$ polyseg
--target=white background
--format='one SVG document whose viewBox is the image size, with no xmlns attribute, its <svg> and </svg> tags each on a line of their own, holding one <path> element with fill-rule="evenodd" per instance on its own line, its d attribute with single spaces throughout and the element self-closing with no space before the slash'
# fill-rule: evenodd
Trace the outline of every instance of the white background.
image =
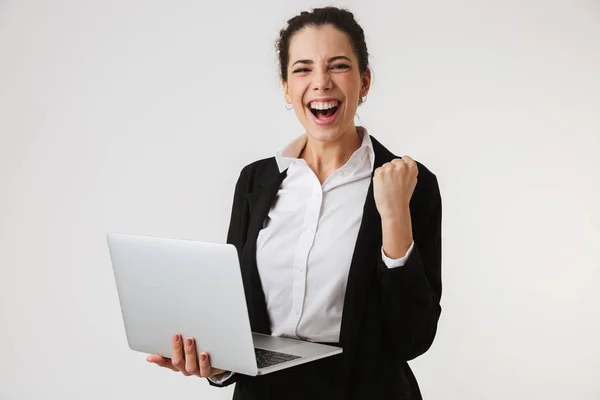
<svg viewBox="0 0 600 400">
<path fill-rule="evenodd" d="M 292 111 L 286 111 L 279 84 L 274 42 L 288 18 L 321 3 L 306 1 L 69 1 L 5 1 L 0 1 L 0 307 L 0 399 L 230 399 L 231 388 L 221 390 L 146 363 L 144 355 L 128 350 L 104 232 L 117 231 L 224 242 L 234 186 L 242 166 L 269 155 L 303 132 Z M 338 2 L 353 11 L 366 32 L 375 79 L 366 104 L 359 109 L 360 120 L 376 138 L 398 155 L 410 154 L 438 175 L 443 199 L 443 311 L 437 338 L 429 352 L 411 363 L 426 399 L 600 399 L 600 290 L 600 207 L 600 3 L 596 1 L 368 1 Z"/>
</svg>

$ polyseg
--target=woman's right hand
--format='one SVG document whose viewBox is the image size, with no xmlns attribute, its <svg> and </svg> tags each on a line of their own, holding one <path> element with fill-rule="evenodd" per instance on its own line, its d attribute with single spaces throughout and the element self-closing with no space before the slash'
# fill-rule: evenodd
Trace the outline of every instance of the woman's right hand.
<svg viewBox="0 0 600 400">
<path fill-rule="evenodd" d="M 205 352 L 197 354 L 194 338 L 187 338 L 184 346 L 183 339 L 180 334 L 175 334 L 172 339 L 172 358 L 165 358 L 158 354 L 149 355 L 146 361 L 154 363 L 162 367 L 170 369 L 176 372 L 180 372 L 186 376 L 194 375 L 199 377 L 206 378 L 221 374 L 228 371 L 220 369 L 212 368 L 210 364 L 209 355 Z"/>
</svg>

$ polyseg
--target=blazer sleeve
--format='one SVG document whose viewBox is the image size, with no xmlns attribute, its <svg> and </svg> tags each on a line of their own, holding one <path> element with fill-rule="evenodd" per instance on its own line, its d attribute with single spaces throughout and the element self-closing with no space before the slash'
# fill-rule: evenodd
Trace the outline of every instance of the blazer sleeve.
<svg viewBox="0 0 600 400">
<path fill-rule="evenodd" d="M 383 314 L 383 335 L 394 357 L 408 361 L 421 355 L 427 351 L 434 340 L 441 311 L 440 301 L 442 288 L 441 281 L 441 228 L 442 208 L 440 192 L 436 176 L 425 168 L 424 178 L 418 198 L 416 188 L 413 197 L 416 203 L 415 210 L 411 210 L 411 218 L 413 222 L 413 230 L 414 248 L 403 266 L 389 269 L 379 255 L 378 266 L 378 279 L 381 286 L 381 298 Z"/>
<path fill-rule="evenodd" d="M 249 208 L 246 196 L 250 182 L 249 179 L 248 167 L 245 167 L 241 172 L 235 187 L 234 196 L 232 207 L 230 220 L 227 237 L 227 243 L 235 246 L 240 255 L 246 239 L 249 221 Z M 211 386 L 220 387 L 226 387 L 242 379 L 245 376 L 238 373 L 233 373 L 230 377 L 222 382 L 217 383 L 209 379 L 206 380 Z"/>
</svg>

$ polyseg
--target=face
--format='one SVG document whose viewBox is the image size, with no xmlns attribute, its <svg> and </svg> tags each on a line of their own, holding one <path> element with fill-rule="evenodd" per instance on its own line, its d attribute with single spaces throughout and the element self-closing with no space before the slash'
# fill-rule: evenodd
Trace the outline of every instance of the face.
<svg viewBox="0 0 600 400">
<path fill-rule="evenodd" d="M 325 25 L 320 27 L 306 27 L 294 34 L 290 41 L 289 50 L 288 81 L 282 83 L 286 102 L 293 105 L 295 113 L 309 135 L 318 140 L 330 142 L 340 138 L 345 132 L 355 131 L 354 120 L 360 96 L 365 96 L 369 90 L 371 77 L 370 70 L 360 73 L 357 56 L 354 52 L 348 35 L 331 25 Z"/>
</svg>

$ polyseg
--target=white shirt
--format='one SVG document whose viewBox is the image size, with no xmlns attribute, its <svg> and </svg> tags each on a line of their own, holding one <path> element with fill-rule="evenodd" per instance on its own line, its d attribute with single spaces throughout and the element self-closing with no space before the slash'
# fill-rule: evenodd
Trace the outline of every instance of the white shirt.
<svg viewBox="0 0 600 400">
<path fill-rule="evenodd" d="M 337 170 L 321 185 L 317 177 L 303 159 L 298 158 L 307 141 L 306 133 L 275 153 L 275 157 L 280 171 L 288 170 L 257 239 L 257 249 L 256 260 L 270 318 L 272 336 L 282 336 L 320 342 L 339 342 L 342 312 L 349 269 L 362 218 L 363 209 L 374 166 L 375 157 L 372 143 L 366 129 L 357 127 L 362 143 L 345 164 Z M 386 256 L 382 246 L 381 253 L 384 262 L 388 268 L 402 267 L 414 247 L 414 241 L 404 257 L 394 260 Z M 208 379 L 216 383 L 222 383 L 233 375 L 230 371 Z"/>
<path fill-rule="evenodd" d="M 338 342 L 347 280 L 352 257 L 360 226 L 365 200 L 370 183 L 375 159 L 372 143 L 365 128 L 357 127 L 358 132 L 362 137 L 361 145 L 344 165 L 338 169 L 321 185 L 317 177 L 304 160 L 298 157 L 307 142 L 306 134 L 298 138 L 277 153 L 275 157 L 280 171 L 288 170 L 262 229 L 258 234 L 256 259 L 266 301 L 273 336 L 282 336 L 320 342 Z M 390 268 L 402 266 L 412 250 L 412 244 L 405 257 L 395 260 L 389 258 L 382 252 L 383 261 Z"/>
</svg>

